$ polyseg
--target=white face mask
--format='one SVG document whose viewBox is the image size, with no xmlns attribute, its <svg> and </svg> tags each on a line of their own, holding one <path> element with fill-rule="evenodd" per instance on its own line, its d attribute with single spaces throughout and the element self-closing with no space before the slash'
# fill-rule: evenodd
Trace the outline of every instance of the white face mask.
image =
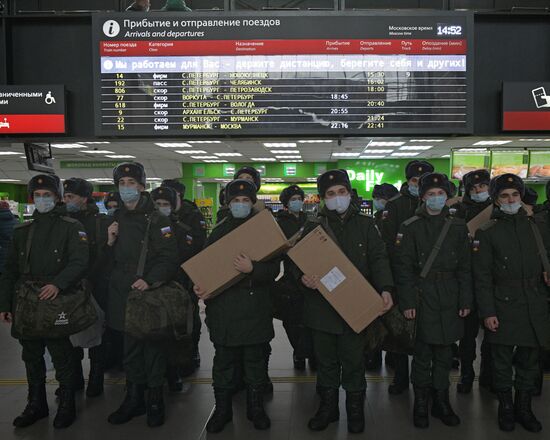
<svg viewBox="0 0 550 440">
<path fill-rule="evenodd" d="M 508 203 L 500 205 L 500 208 L 502 212 L 512 215 L 517 214 L 522 205 L 521 202 L 515 202 L 513 203 Z"/>
<path fill-rule="evenodd" d="M 471 196 L 470 196 L 473 201 L 478 203 L 482 203 L 488 200 L 489 196 L 489 193 L 486 191 L 478 193 L 472 193 Z"/>
<path fill-rule="evenodd" d="M 347 194 L 349 195 L 343 196 L 337 196 L 329 199 L 325 199 L 325 204 L 327 208 L 331 211 L 335 211 L 339 214 L 345 213 L 349 207 L 351 200 L 351 195 Z"/>
<path fill-rule="evenodd" d="M 171 215 L 171 211 L 172 211 L 170 206 L 161 206 L 163 207 L 158 207 L 159 212 L 164 216 L 168 217 L 169 216 Z"/>
</svg>

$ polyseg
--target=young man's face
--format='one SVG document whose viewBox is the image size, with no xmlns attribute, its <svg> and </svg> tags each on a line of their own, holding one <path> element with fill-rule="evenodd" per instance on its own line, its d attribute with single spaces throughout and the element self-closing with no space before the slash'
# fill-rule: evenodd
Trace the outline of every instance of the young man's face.
<svg viewBox="0 0 550 440">
<path fill-rule="evenodd" d="M 425 193 L 423 197 L 423 199 L 425 202 L 428 198 L 438 196 L 443 196 L 447 197 L 447 194 L 443 189 L 439 188 L 432 188 Z"/>
<path fill-rule="evenodd" d="M 301 196 L 297 194 L 297 195 L 292 196 L 289 200 L 289 202 L 296 201 L 301 201 L 303 200 Z"/>
<path fill-rule="evenodd" d="M 487 184 L 483 183 L 479 184 L 475 184 L 470 191 L 470 195 L 475 194 L 483 193 L 488 191 L 489 187 Z"/>
<path fill-rule="evenodd" d="M 342 185 L 334 185 L 327 190 L 324 197 L 326 199 L 330 199 L 334 198 L 338 196 L 346 196 L 350 194 L 349 190 L 344 186 Z"/>
<path fill-rule="evenodd" d="M 233 198 L 230 203 L 232 204 L 235 203 L 247 203 L 251 205 L 252 205 L 252 201 L 249 197 L 245 196 L 238 196 L 234 198 Z"/>
<path fill-rule="evenodd" d="M 57 203 L 58 199 L 59 200 L 56 194 L 49 190 L 41 189 L 37 190 L 36 189 L 33 193 L 33 198 L 40 197 L 53 197 Z"/>
<path fill-rule="evenodd" d="M 502 191 L 499 194 L 497 202 L 499 205 L 510 204 L 514 203 L 521 202 L 521 196 L 520 192 L 516 189 L 506 189 Z"/>
<path fill-rule="evenodd" d="M 67 204 L 71 203 L 81 207 L 85 205 L 87 201 L 87 198 L 85 197 L 80 196 L 73 193 L 65 193 L 63 197 L 64 203 Z"/>
<path fill-rule="evenodd" d="M 169 201 L 162 199 L 158 199 L 156 200 L 155 201 L 155 205 L 159 208 L 164 207 L 162 208 L 171 207 L 171 205 Z"/>
<path fill-rule="evenodd" d="M 136 188 L 139 192 L 143 192 L 144 191 L 144 187 L 133 178 L 131 177 L 122 177 L 119 181 L 119 187 L 134 188 Z"/>
</svg>

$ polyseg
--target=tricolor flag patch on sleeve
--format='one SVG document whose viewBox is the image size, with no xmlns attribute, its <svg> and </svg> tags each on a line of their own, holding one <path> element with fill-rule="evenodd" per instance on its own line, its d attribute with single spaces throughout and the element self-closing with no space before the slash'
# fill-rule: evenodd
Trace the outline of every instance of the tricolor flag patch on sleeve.
<svg viewBox="0 0 550 440">
<path fill-rule="evenodd" d="M 398 233 L 396 237 L 395 245 L 398 246 L 401 244 L 403 238 L 403 234 L 402 233 Z"/>
<path fill-rule="evenodd" d="M 474 240 L 472 244 L 472 248 L 474 252 L 478 252 L 480 248 L 480 241 L 478 240 Z"/>
<path fill-rule="evenodd" d="M 164 238 L 168 238 L 172 237 L 172 230 L 170 226 L 166 226 L 168 227 L 161 228 L 161 234 L 162 234 Z"/>
<path fill-rule="evenodd" d="M 193 241 L 193 237 L 192 236 L 187 234 L 186 237 L 186 241 L 188 245 L 191 245 Z"/>
<path fill-rule="evenodd" d="M 80 241 L 85 242 L 89 241 L 88 240 L 87 233 L 84 231 L 79 231 L 79 237 Z"/>
<path fill-rule="evenodd" d="M 201 220 L 200 223 L 201 227 L 204 229 L 206 229 L 206 221 Z"/>
</svg>

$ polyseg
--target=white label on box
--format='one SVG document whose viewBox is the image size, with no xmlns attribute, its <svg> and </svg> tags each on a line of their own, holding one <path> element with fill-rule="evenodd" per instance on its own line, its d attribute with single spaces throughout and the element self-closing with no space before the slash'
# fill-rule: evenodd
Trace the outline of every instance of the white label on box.
<svg viewBox="0 0 550 440">
<path fill-rule="evenodd" d="M 320 280 L 321 282 L 330 293 L 339 286 L 346 278 L 344 274 L 336 267 L 335 267 L 330 271 Z"/>
</svg>

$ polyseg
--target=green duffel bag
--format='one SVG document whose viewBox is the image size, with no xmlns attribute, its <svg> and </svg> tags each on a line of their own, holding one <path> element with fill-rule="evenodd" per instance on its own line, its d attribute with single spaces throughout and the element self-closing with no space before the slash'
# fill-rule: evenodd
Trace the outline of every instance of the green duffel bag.
<svg viewBox="0 0 550 440">
<path fill-rule="evenodd" d="M 416 338 L 416 320 L 409 320 L 404 317 L 396 304 L 385 314 L 379 317 L 368 326 L 366 332 L 366 339 L 365 350 L 369 352 L 381 350 L 398 353 L 409 354 L 413 354 Z"/>
<path fill-rule="evenodd" d="M 18 286 L 16 292 L 13 328 L 13 335 L 20 339 L 64 338 L 79 332 L 93 325 L 98 318 L 96 310 L 90 299 L 90 290 L 86 280 L 82 280 L 73 287 L 59 293 L 54 300 L 40 300 L 39 296 L 42 287 L 49 284 L 47 280 L 28 279 L 21 282 Z"/>
<path fill-rule="evenodd" d="M 180 340 L 192 333 L 194 305 L 188 292 L 178 283 L 173 281 L 168 283 L 154 286 L 145 291 L 133 290 L 129 293 L 126 306 L 125 327 L 125 332 L 137 339 L 144 340 L 158 340 L 173 339 Z"/>
</svg>

